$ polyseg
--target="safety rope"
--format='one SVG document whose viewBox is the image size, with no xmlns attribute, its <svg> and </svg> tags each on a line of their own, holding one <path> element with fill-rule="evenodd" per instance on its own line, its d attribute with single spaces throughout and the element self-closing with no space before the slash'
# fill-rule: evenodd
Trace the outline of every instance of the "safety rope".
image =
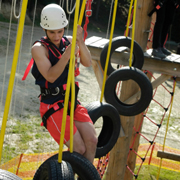
<svg viewBox="0 0 180 180">
<path fill-rule="evenodd" d="M 3 145 L 5 132 L 6 126 L 9 110 L 11 99 L 14 82 L 16 69 L 18 59 L 18 55 L 20 47 L 20 44 L 22 36 L 23 28 L 25 19 L 27 4 L 27 0 L 23 0 L 21 11 L 22 14 L 21 14 L 19 23 L 17 36 L 16 39 L 16 43 L 14 53 L 13 61 L 11 70 L 11 74 L 10 76 L 8 89 L 7 93 L 5 106 L 4 111 L 3 119 L 1 128 L 0 139 L 0 162 L 1 160 L 2 151 Z"/>
<path fill-rule="evenodd" d="M 132 9 L 130 19 L 131 20 L 127 21 L 126 25 L 126 29 L 124 33 L 124 36 L 128 37 L 130 29 L 130 25 L 132 22 L 133 15 L 134 11 L 134 7 L 132 5 Z M 127 27 L 128 27 L 128 28 L 127 29 Z"/>
<path fill-rule="evenodd" d="M 1 13 L 2 4 L 2 0 L 0 0 L 0 11 Z"/>
<path fill-rule="evenodd" d="M 133 127 L 133 129 L 136 134 L 130 147 L 127 160 L 128 159 L 130 158 L 130 153 L 134 153 L 137 157 L 141 159 L 141 162 L 136 174 L 132 171 L 128 165 L 126 165 L 127 168 L 133 176 L 137 179 L 141 168 L 143 164 L 147 157 L 149 151 L 151 147 L 153 148 L 155 144 L 155 140 L 159 131 L 161 127 L 166 114 L 169 108 L 173 101 L 174 89 L 175 85 L 174 83 L 173 90 L 171 93 L 162 83 L 161 85 L 165 90 L 165 91 L 169 93 L 171 97 L 170 96 L 170 101 L 166 108 L 160 103 L 156 100 L 155 99 L 155 95 L 157 91 L 157 88 L 154 90 L 152 102 L 153 100 L 160 108 L 164 110 L 164 113 L 162 113 L 162 117 L 161 118 L 160 123 L 157 123 L 149 117 L 148 117 L 147 113 L 148 115 L 149 106 L 144 113 L 142 113 L 143 116 L 140 123 L 138 128 Z M 141 130 L 142 125 L 145 119 L 152 123 L 154 125 L 158 128 L 156 132 L 155 133 L 154 137 L 151 141 L 150 139 L 145 137 L 145 135 L 144 135 L 140 132 Z M 149 147 L 148 147 L 146 152 L 144 156 L 142 158 L 134 149 L 133 151 L 133 147 L 135 143 L 136 139 L 138 135 L 142 138 L 148 142 L 149 142 Z M 146 71 L 146 73 L 148 72 L 155 80 L 155 77 L 148 71 Z M 151 155 L 152 157 L 153 150 L 152 148 Z M 149 163 L 147 164 L 150 164 L 150 160 Z"/>
<path fill-rule="evenodd" d="M 68 75 L 66 92 L 65 94 L 64 105 L 62 121 L 61 133 L 59 145 L 58 162 L 61 163 L 62 161 L 62 157 L 64 140 L 65 130 L 67 113 L 68 111 L 68 106 L 70 91 L 70 87 L 72 84 L 71 90 L 72 88 L 71 95 L 71 100 L 70 119 L 70 152 L 73 152 L 73 139 L 72 132 L 73 128 L 72 123 L 74 115 L 73 113 L 74 111 L 74 102 L 73 104 L 75 97 L 75 87 L 73 86 L 74 76 L 74 67 L 73 69 L 74 62 L 74 58 L 76 42 L 77 28 L 77 24 L 79 8 L 80 3 L 79 0 L 77 0 L 76 3 L 75 15 L 74 19 L 73 34 L 72 44 L 71 51 L 69 67 L 69 71 Z"/>
<path fill-rule="evenodd" d="M 17 5 L 16 0 L 14 0 L 14 17 L 17 19 L 19 19 L 20 16 L 20 11 L 18 16 L 17 14 L 16 16 L 16 3 Z M 21 10 L 22 0 L 20 2 L 20 8 Z"/>
<path fill-rule="evenodd" d="M 162 151 L 164 152 L 166 139 L 168 130 L 170 117 L 172 109 L 173 102 L 174 98 L 175 89 L 176 85 L 176 81 L 174 81 L 173 91 L 171 104 L 169 113 L 167 122 L 166 127 L 165 135 L 164 138 L 163 147 Z M 162 164 L 162 159 L 161 157 L 159 169 L 157 177 L 157 180 L 159 179 L 160 172 Z"/>
<path fill-rule="evenodd" d="M 33 19 L 31 32 L 30 43 L 30 48 L 31 50 L 32 42 L 33 35 L 34 29 L 35 17 L 37 2 L 37 0 L 35 0 L 35 4 L 34 8 Z M 19 80 L 18 77 L 15 81 L 15 95 L 13 95 L 14 103 L 12 104 L 14 104 L 13 108 L 12 113 L 14 116 L 16 105 L 17 96 L 17 92 L 16 90 L 18 87 Z M 19 57 L 17 71 L 18 72 L 20 71 L 21 57 L 22 47 L 22 43 L 21 45 L 20 51 L 19 53 Z M 23 95 L 22 100 L 22 104 L 21 113 L 19 114 L 23 113 L 23 112 L 25 101 L 23 101 L 24 97 Z M 27 84 L 25 81 L 25 85 L 24 90 L 28 89 L 27 88 L 26 86 Z M 22 34 L 22 38 L 23 40 L 23 36 Z"/>
<path fill-rule="evenodd" d="M 60 0 L 59 3 L 59 4 L 63 9 L 64 5 L 64 0 Z"/>
<path fill-rule="evenodd" d="M 64 101 L 64 105 L 62 121 L 61 134 L 59 146 L 58 162 L 62 162 L 62 155 L 65 130 L 66 121 L 67 113 L 68 101 L 69 103 L 70 85 L 71 87 L 71 100 L 70 119 L 70 149 L 69 147 L 71 154 L 73 151 L 73 124 L 74 110 L 75 92 L 74 73 L 75 62 L 75 58 L 74 56 L 75 52 L 76 40 L 77 30 L 77 26 L 78 24 L 81 25 L 84 12 L 83 11 L 84 8 L 85 10 L 86 0 L 84 0 L 82 5 L 82 9 L 79 16 L 79 24 L 78 21 L 78 14 L 80 5 L 80 1 L 78 0 L 76 2 L 75 14 L 74 16 L 73 35 L 72 44 L 69 67 L 69 71 L 68 75 L 66 92 Z"/>
<path fill-rule="evenodd" d="M 128 37 L 129 27 L 132 14 L 134 14 L 134 11 L 131 15 L 131 12 L 133 8 L 132 9 L 133 5 L 133 0 L 131 0 L 129 9 L 127 23 L 126 29 L 125 33 L 126 31 L 125 36 Z"/>
<path fill-rule="evenodd" d="M 113 2 L 115 0 L 112 0 L 110 10 L 108 24 L 106 36 L 106 39 L 110 39 L 108 38 L 109 34 L 109 31 L 111 18 L 112 14 Z"/>
<path fill-rule="evenodd" d="M 76 4 L 76 1 L 73 8 L 72 9 L 72 10 L 67 9 L 69 8 L 69 0 L 67 0 L 66 3 L 66 10 L 68 14 L 72 14 L 74 12 Z M 72 0 L 71 3 L 72 5 Z"/>
<path fill-rule="evenodd" d="M 133 20 L 132 32 L 131 47 L 130 53 L 129 66 L 130 68 L 132 65 L 132 59 L 134 46 L 134 42 L 135 30 L 135 26 L 136 16 L 137 4 L 137 0 L 135 0 L 134 5 Z"/>
<path fill-rule="evenodd" d="M 37 0 L 35 0 L 34 5 L 35 5 L 34 8 L 33 19 L 31 31 L 31 36 L 30 40 L 29 49 L 31 50 L 32 43 L 33 39 L 34 30 L 35 20 L 36 14 L 37 4 Z M 21 112 L 23 112 L 25 102 L 24 99 L 24 95 L 23 98 L 23 102 L 22 100 L 23 104 L 22 102 L 22 108 Z M 27 90 L 27 81 L 25 81 L 25 90 Z M 27 91 L 26 91 L 27 93 L 29 92 Z"/>
<path fill-rule="evenodd" d="M 12 21 L 13 7 L 13 0 L 12 3 L 11 8 L 10 19 L 8 32 L 8 36 L 6 50 L 6 58 L 4 66 L 4 72 L 3 79 L 2 88 L 1 97 L 0 108 L 0 112 L 1 112 L 3 97 L 4 93 L 4 89 L 6 77 L 7 64 L 9 49 L 10 39 L 11 29 Z"/>
<path fill-rule="evenodd" d="M 132 65 L 133 50 L 134 46 L 134 42 L 135 28 L 136 15 L 137 5 L 137 0 L 131 0 L 130 6 L 129 9 L 127 24 L 125 34 L 126 37 L 128 37 L 129 30 L 129 26 L 132 19 L 133 18 L 132 32 L 131 43 L 130 54 L 129 63 L 129 67 L 133 66 Z M 133 5 L 133 1 L 134 3 L 134 8 Z M 132 15 L 131 13 L 132 10 Z"/>
<path fill-rule="evenodd" d="M 89 23 L 89 18 L 92 14 L 91 6 L 92 2 L 92 0 L 88 0 L 86 3 L 85 18 L 86 16 L 85 21 L 85 23 L 83 27 L 84 33 L 84 42 L 85 40 L 86 39 L 88 34 L 87 31 L 87 26 Z M 80 50 L 77 54 L 75 61 L 76 62 L 75 67 L 75 76 L 78 76 L 80 73 L 79 69 L 80 67 Z M 81 23 L 79 22 L 80 25 L 82 22 L 82 18 L 81 16 L 80 18 L 81 20 L 78 21 L 81 21 Z M 84 12 L 84 8 L 82 11 Z"/>
<path fill-rule="evenodd" d="M 116 0 L 115 0 L 114 5 L 113 15 L 112 20 L 111 30 L 110 34 L 109 43 L 106 59 L 106 62 L 104 72 L 103 81 L 101 93 L 100 102 L 102 102 L 104 94 L 106 79 L 108 66 L 111 48 L 112 44 L 112 40 L 114 31 L 115 23 L 116 16 L 117 6 L 118 1 Z"/>
</svg>

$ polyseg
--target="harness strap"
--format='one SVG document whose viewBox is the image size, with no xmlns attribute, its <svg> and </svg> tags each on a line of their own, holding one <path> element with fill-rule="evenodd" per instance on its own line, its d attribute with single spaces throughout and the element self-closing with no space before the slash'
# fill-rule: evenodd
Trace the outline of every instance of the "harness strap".
<svg viewBox="0 0 180 180">
<path fill-rule="evenodd" d="M 46 129 L 47 127 L 47 120 L 51 115 L 59 110 L 64 107 L 64 103 L 62 102 L 57 103 L 54 107 L 53 107 L 46 111 L 47 112 L 43 115 L 42 120 L 41 126 L 42 126 L 44 125 Z M 77 97 L 79 89 L 79 87 L 77 83 L 75 85 L 75 104 L 74 109 L 76 109 L 77 104 L 82 104 L 78 101 Z M 70 109 L 68 106 L 68 110 L 67 114 L 70 115 Z M 43 97 L 42 95 L 41 99 Z"/>
<path fill-rule="evenodd" d="M 26 69 L 22 78 L 22 81 L 25 80 L 34 62 L 33 58 L 32 57 Z"/>
<path fill-rule="evenodd" d="M 59 59 L 60 59 L 62 55 L 61 54 L 54 46 L 42 40 L 37 40 L 39 41 L 35 41 L 34 44 L 37 42 L 40 42 L 42 43 L 46 46 L 47 50 L 49 46 L 49 49 L 55 56 L 56 57 Z M 32 57 L 26 69 L 22 78 L 22 80 L 23 82 L 26 78 L 34 62 L 33 58 Z M 66 38 L 62 38 L 62 41 L 63 43 L 66 47 L 67 49 L 68 44 L 65 42 L 68 42 L 64 39 Z"/>
<path fill-rule="evenodd" d="M 44 88 L 40 87 L 41 95 L 40 93 L 41 99 L 42 101 L 46 99 L 53 97 L 51 96 L 56 96 L 60 94 L 64 96 L 65 94 L 65 90 L 67 90 L 63 87 L 66 85 L 63 85 L 58 87 L 52 88 Z"/>
<path fill-rule="evenodd" d="M 44 115 L 43 114 L 41 126 L 43 126 L 44 125 L 46 129 L 47 127 L 47 120 L 51 115 L 64 107 L 64 104 L 60 102 L 58 103 L 53 107 L 51 108 L 47 111 L 46 112 Z"/>
</svg>

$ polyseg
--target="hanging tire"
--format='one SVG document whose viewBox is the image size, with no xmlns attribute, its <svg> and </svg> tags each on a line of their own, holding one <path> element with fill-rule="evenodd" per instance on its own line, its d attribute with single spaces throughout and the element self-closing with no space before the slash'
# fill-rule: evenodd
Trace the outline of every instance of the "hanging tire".
<svg viewBox="0 0 180 180">
<path fill-rule="evenodd" d="M 96 153 L 95 158 L 99 158 L 106 155 L 109 151 L 110 152 L 116 143 L 120 133 L 121 124 L 120 121 L 120 117 L 118 111 L 112 105 L 107 103 L 94 102 L 86 106 L 86 108 L 88 111 L 88 113 L 92 120 L 94 124 L 98 121 L 98 119 L 102 117 L 103 121 L 102 126 L 102 128 L 98 137 L 98 141 Z"/>
<path fill-rule="evenodd" d="M 71 165 L 74 172 L 75 173 L 78 175 L 81 180 L 101 180 L 100 176 L 98 172 L 92 163 L 83 156 L 76 152 L 70 153 L 68 150 L 67 152 L 63 152 L 63 156 L 62 159 L 67 162 Z M 48 159 L 41 165 L 40 166 L 36 172 L 34 177 L 33 180 L 40 180 L 37 178 L 41 177 L 39 175 L 41 170 L 45 167 L 43 166 L 47 166 L 48 162 L 52 160 L 58 161 L 58 154 L 56 154 L 54 155 Z"/>
<path fill-rule="evenodd" d="M 109 60 L 108 66 L 107 75 L 110 75 L 113 71 L 117 70 L 113 68 L 111 64 L 111 57 L 113 53 L 117 48 L 122 47 L 126 47 L 131 48 L 131 38 L 122 36 L 113 39 L 112 42 L 111 50 Z M 139 44 L 135 41 L 134 42 L 133 55 L 134 57 L 132 62 L 132 66 L 138 68 L 138 69 L 142 69 L 144 62 L 144 54 L 142 49 Z M 103 69 L 104 71 L 105 67 L 107 54 L 108 51 L 109 41 L 104 47 L 102 50 L 100 57 L 100 62 Z"/>
<path fill-rule="evenodd" d="M 132 67 L 123 67 L 118 70 L 114 71 L 107 79 L 106 82 L 104 95 L 106 102 L 107 102 L 113 105 L 118 111 L 120 115 L 129 116 L 133 116 L 139 114 L 145 110 L 149 105 L 152 99 L 153 90 L 152 85 L 150 81 L 146 75 L 140 70 L 136 68 Z M 126 104 L 120 101 L 117 96 L 115 91 L 117 83 L 120 81 L 126 81 L 128 80 L 134 80 L 139 86 L 141 91 L 141 95 L 139 100 L 133 104 Z"/>
<path fill-rule="evenodd" d="M 0 180 L 23 180 L 20 178 L 16 175 L 8 171 L 0 169 Z"/>
<path fill-rule="evenodd" d="M 52 159 L 48 161 L 47 161 L 39 171 L 38 178 L 37 176 L 33 179 L 44 180 L 74 180 L 74 176 L 73 171 L 71 166 L 68 162 L 62 161 L 62 163 L 58 163 L 58 161 L 53 159 Z"/>
</svg>

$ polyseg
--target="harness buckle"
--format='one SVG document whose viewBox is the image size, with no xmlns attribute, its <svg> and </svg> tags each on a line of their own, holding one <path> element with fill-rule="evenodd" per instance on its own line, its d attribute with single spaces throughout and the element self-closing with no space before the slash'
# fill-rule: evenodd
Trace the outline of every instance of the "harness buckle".
<svg viewBox="0 0 180 180">
<path fill-rule="evenodd" d="M 41 93 L 41 96 L 47 96 L 43 93 Z M 39 94 L 38 98 L 40 96 Z"/>
<path fill-rule="evenodd" d="M 93 0 L 87 0 L 86 3 L 86 12 L 85 10 L 86 14 L 85 12 L 86 17 L 88 17 L 92 16 L 91 3 L 92 5 Z"/>
<path fill-rule="evenodd" d="M 53 97 L 54 96 L 58 95 L 60 91 L 59 87 L 56 87 L 55 89 L 56 93 L 52 93 Z"/>
<path fill-rule="evenodd" d="M 92 10 L 86 10 L 86 17 L 88 17 L 92 16 Z"/>
<path fill-rule="evenodd" d="M 51 94 L 49 93 L 51 92 L 47 89 L 45 89 L 45 95 Z"/>
</svg>

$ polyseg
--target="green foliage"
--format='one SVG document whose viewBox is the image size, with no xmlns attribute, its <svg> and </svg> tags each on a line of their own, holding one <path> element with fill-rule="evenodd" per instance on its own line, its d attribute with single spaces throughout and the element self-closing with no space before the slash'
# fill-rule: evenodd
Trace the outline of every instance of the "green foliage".
<svg viewBox="0 0 180 180">
<path fill-rule="evenodd" d="M 159 168 L 159 167 L 152 166 L 150 165 L 151 166 L 144 165 L 143 167 L 142 165 L 140 172 L 138 176 L 138 180 L 156 180 L 158 174 Z M 159 178 L 159 180 L 179 180 L 180 174 L 180 172 L 176 172 L 174 171 L 168 170 L 161 168 Z M 139 166 L 137 166 L 135 170 L 135 172 L 138 170 Z"/>
</svg>

